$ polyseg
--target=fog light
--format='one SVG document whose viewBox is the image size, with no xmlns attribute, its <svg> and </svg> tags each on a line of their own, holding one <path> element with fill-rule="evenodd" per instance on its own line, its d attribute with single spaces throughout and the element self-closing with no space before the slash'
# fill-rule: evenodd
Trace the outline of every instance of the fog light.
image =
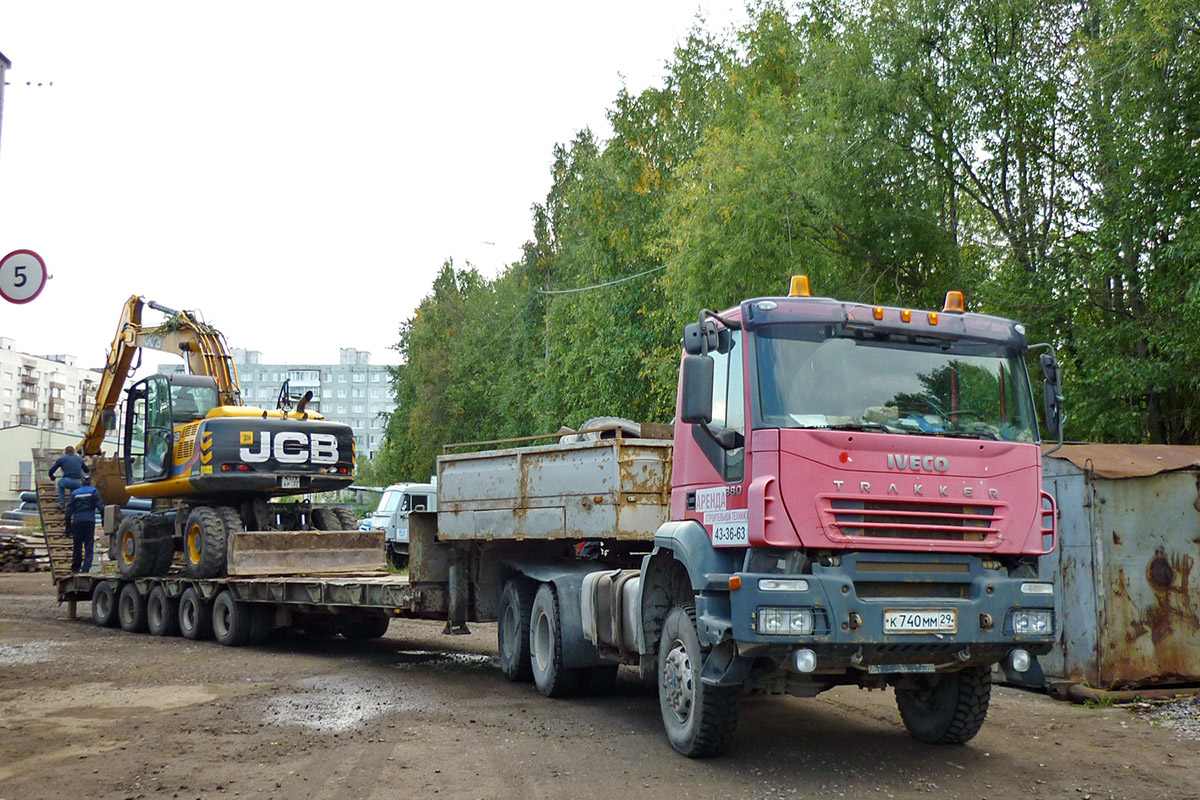
<svg viewBox="0 0 1200 800">
<path fill-rule="evenodd" d="M 797 649 L 793 654 L 793 665 L 796 671 L 803 673 L 810 673 L 815 670 L 817 661 L 815 652 L 809 649 Z"/>
<path fill-rule="evenodd" d="M 765 635 L 809 635 L 813 633 L 814 627 L 814 617 L 812 609 L 783 608 L 775 607 L 760 607 L 757 611 L 757 633 Z"/>
<path fill-rule="evenodd" d="M 1018 648 L 1012 650 L 1009 655 L 1009 663 L 1012 670 L 1018 673 L 1024 673 L 1031 667 L 1031 657 L 1029 653 L 1022 649 Z"/>
<path fill-rule="evenodd" d="M 1013 633 L 1017 635 L 1051 635 L 1053 631 L 1053 612 L 1048 609 L 1024 609 L 1014 611 L 1012 617 Z"/>
</svg>

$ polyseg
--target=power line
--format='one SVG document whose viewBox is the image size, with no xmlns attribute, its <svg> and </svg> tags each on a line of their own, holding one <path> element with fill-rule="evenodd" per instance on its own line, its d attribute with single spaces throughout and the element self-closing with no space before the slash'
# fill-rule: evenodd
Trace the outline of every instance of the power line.
<svg viewBox="0 0 1200 800">
<path fill-rule="evenodd" d="M 539 290 L 539 294 L 546 295 L 554 295 L 580 292 L 603 288 L 636 279 L 665 269 L 667 265 L 662 265 L 646 271 L 603 283 L 589 286 L 568 289 L 556 290 Z"/>
</svg>

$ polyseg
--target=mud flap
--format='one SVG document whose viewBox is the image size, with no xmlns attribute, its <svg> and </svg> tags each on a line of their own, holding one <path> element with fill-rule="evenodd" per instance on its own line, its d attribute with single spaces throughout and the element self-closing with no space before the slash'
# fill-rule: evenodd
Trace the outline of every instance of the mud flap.
<svg viewBox="0 0 1200 800">
<path fill-rule="evenodd" d="M 736 644 L 731 640 L 725 640 L 714 646 L 705 661 L 701 675 L 701 680 L 705 685 L 719 687 L 741 686 L 750 672 L 754 659 L 738 655 Z"/>
</svg>

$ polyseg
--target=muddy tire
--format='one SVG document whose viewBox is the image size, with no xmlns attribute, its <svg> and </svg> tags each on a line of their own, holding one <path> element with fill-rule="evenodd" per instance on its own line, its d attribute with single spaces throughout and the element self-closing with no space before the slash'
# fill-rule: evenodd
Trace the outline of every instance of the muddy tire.
<svg viewBox="0 0 1200 800">
<path fill-rule="evenodd" d="M 933 744 L 961 744 L 970 740 L 978 733 L 986 718 L 990 701 L 991 683 L 990 669 L 986 667 L 975 667 L 922 679 L 917 687 L 896 688 L 896 702 L 903 722 L 910 735 L 922 742 Z"/>
<path fill-rule="evenodd" d="M 530 648 L 530 626 L 535 590 L 531 582 L 521 579 L 510 579 L 505 585 L 501 595 L 497 615 L 497 636 L 500 667 L 503 673 L 511 682 L 527 682 L 533 679 Z"/>
<path fill-rule="evenodd" d="M 140 633 L 147 630 L 147 608 L 146 599 L 139 591 L 136 585 L 131 582 L 123 585 L 117 597 L 117 610 L 118 624 L 123 631 L 134 633 Z"/>
<path fill-rule="evenodd" d="M 93 622 L 97 625 L 103 627 L 114 627 L 117 623 L 117 604 L 116 591 L 114 585 L 108 581 L 100 581 L 93 589 L 91 604 Z"/>
<path fill-rule="evenodd" d="M 251 605 L 252 612 L 249 638 L 247 644 L 254 645 L 264 644 L 270 637 L 273 627 L 275 615 L 275 609 L 271 604 L 259 603 Z"/>
<path fill-rule="evenodd" d="M 212 617 L 210 604 L 201 597 L 193 586 L 185 590 L 180 598 L 178 608 L 178 616 L 180 633 L 185 638 L 192 640 L 208 639 L 212 634 Z"/>
<path fill-rule="evenodd" d="M 342 507 L 337 507 L 332 510 L 339 521 L 341 530 L 356 530 L 358 526 L 358 521 L 355 515 L 350 509 Z"/>
<path fill-rule="evenodd" d="M 142 516 L 126 516 L 120 523 L 116 536 L 116 561 L 118 573 L 122 578 L 129 579 L 153 575 L 158 562 L 159 547 L 157 541 L 150 541 L 154 536 L 144 523 Z"/>
<path fill-rule="evenodd" d="M 236 600 L 227 588 L 220 592 L 214 600 L 212 608 L 212 624 L 213 636 L 219 644 L 226 646 L 240 646 L 246 644 L 250 636 L 253 611 L 250 604 Z"/>
<path fill-rule="evenodd" d="M 567 668 L 563 665 L 563 653 L 559 604 L 553 585 L 543 582 L 536 592 L 531 610 L 530 631 L 530 660 L 533 680 L 539 691 L 544 697 L 564 697 L 578 694 L 585 676 L 585 669 Z"/>
<path fill-rule="evenodd" d="M 146 617 L 148 632 L 154 636 L 173 636 L 178 634 L 179 627 L 177 602 L 168 596 L 164 588 L 160 585 L 156 585 L 149 594 L 146 603 Z"/>
<path fill-rule="evenodd" d="M 175 552 L 174 527 L 169 519 L 161 517 L 150 517 L 144 524 L 148 540 L 154 540 L 155 550 L 155 563 L 151 574 L 157 576 L 167 575 L 173 564 Z"/>
<path fill-rule="evenodd" d="M 364 640 L 380 638 L 385 635 L 389 627 L 391 618 L 383 615 L 365 615 L 344 620 L 340 626 L 340 632 L 343 638 L 350 640 Z"/>
<path fill-rule="evenodd" d="M 228 533 L 222 514 L 214 507 L 199 506 L 192 509 L 187 518 L 184 533 L 183 561 L 188 574 L 195 578 L 210 578 L 219 577 L 225 573 Z"/>
<path fill-rule="evenodd" d="M 325 531 L 336 531 L 342 529 L 341 522 L 333 509 L 327 508 L 317 508 L 312 510 L 311 527 L 316 530 Z"/>
<path fill-rule="evenodd" d="M 660 709 L 666 732 L 672 745 L 679 753 L 690 758 L 701 758 L 719 755 L 726 750 L 736 729 L 738 714 L 738 687 L 709 687 L 699 679 L 705 655 L 701 648 L 696 630 L 694 605 L 688 603 L 674 607 L 666 618 L 661 635 L 658 662 L 658 689 Z"/>
</svg>

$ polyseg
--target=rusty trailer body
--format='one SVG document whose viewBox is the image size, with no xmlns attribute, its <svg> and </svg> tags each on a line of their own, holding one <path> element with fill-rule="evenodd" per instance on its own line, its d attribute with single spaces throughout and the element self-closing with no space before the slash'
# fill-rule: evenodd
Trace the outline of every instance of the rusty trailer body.
<svg viewBox="0 0 1200 800">
<path fill-rule="evenodd" d="M 656 439 L 635 439 L 613 438 L 479 452 L 442 455 L 438 463 L 438 538 L 443 541 L 596 540 L 652 541 L 656 531 L 669 517 L 673 441 Z"/>
<path fill-rule="evenodd" d="M 1200 682 L 1200 573 L 1194 569 L 1200 550 L 1200 447 L 1141 445 L 1068 445 L 1044 460 L 1043 487 L 1056 498 L 1059 515 L 1059 549 L 1049 556 L 1059 577 L 1055 584 L 1062 628 L 1056 647 L 1040 661 L 1047 676 L 1109 689 Z"/>
</svg>

